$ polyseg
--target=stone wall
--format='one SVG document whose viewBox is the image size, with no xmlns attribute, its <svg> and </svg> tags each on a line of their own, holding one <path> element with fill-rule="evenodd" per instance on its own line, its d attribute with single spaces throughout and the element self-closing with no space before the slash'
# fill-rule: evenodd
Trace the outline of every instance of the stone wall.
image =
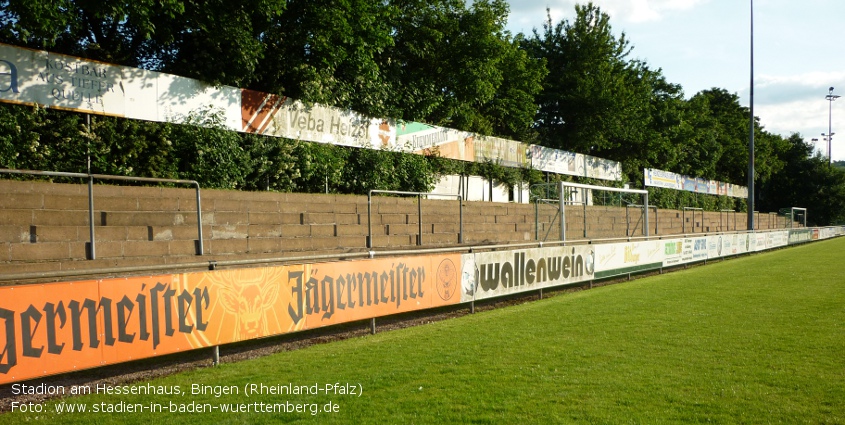
<svg viewBox="0 0 845 425">
<path fill-rule="evenodd" d="M 347 253 L 368 251 L 368 201 L 366 196 L 201 190 L 204 256 L 198 256 L 196 198 L 194 189 L 94 185 L 95 260 L 88 260 L 87 245 L 90 240 L 87 185 L 26 181 L 0 180 L 0 274 L 139 266 L 239 259 L 270 258 Z M 476 246 L 560 239 L 560 219 L 555 205 L 543 205 L 463 201 L 463 226 L 460 221 L 460 205 L 457 200 L 423 200 L 420 207 L 416 197 L 380 196 L 372 198 L 372 250 L 387 250 L 460 246 Z M 638 237 L 643 234 L 642 210 L 616 207 L 572 207 L 566 209 L 566 240 Z M 649 224 L 651 236 L 745 230 L 745 213 L 733 213 L 663 210 L 651 210 Z M 761 229 L 789 226 L 785 219 L 762 214 L 758 220 Z M 463 241 L 459 236 L 462 227 Z"/>
</svg>

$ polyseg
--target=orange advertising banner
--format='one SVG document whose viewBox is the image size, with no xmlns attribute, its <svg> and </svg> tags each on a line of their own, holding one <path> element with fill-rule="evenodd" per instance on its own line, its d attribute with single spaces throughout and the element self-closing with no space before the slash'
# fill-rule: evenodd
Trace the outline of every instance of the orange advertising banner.
<svg viewBox="0 0 845 425">
<path fill-rule="evenodd" d="M 223 344 L 399 313 L 459 303 L 460 255 L 433 255 L 382 259 L 321 263 L 73 282 L 0 287 L 0 384 Z"/>
</svg>

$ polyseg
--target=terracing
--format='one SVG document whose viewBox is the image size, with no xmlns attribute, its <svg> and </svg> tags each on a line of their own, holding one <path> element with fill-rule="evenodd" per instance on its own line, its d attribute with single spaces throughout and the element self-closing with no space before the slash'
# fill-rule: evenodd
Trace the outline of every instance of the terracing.
<svg viewBox="0 0 845 425">
<path fill-rule="evenodd" d="M 222 262 L 229 260 L 272 259 L 314 256 L 339 256 L 353 253 L 430 248 L 460 248 L 560 240 L 560 222 L 555 205 L 457 201 L 395 196 L 374 196 L 370 207 L 367 196 L 201 190 L 203 256 L 198 253 L 197 204 L 195 190 L 157 187 L 94 185 L 94 226 L 96 259 L 89 259 L 88 245 L 90 241 L 88 185 L 0 179 L 0 279 L 13 284 L 9 276 L 44 272 L 97 271 L 118 268 Z M 642 209 L 618 207 L 580 206 L 566 208 L 566 240 L 637 237 L 643 234 Z M 649 233 L 654 236 L 745 230 L 744 213 L 701 212 L 651 209 Z M 789 226 L 783 218 L 761 215 L 758 221 L 760 230 Z M 373 243 L 368 247 L 369 233 Z"/>
</svg>

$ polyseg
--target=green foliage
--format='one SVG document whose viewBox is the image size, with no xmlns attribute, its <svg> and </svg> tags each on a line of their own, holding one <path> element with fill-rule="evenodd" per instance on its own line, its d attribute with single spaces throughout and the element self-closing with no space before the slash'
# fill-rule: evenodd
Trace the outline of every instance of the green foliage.
<svg viewBox="0 0 845 425">
<path fill-rule="evenodd" d="M 592 3 L 576 6 L 576 17 L 572 22 L 565 20 L 554 24 L 549 13 L 541 34 L 536 28 L 533 37 L 525 42 L 525 47 L 534 58 L 546 60 L 549 71 L 545 81 L 543 91 L 538 97 L 539 110 L 536 118 L 540 144 L 551 147 L 589 154 L 597 154 L 605 150 L 617 148 L 630 138 L 626 136 L 642 121 L 647 122 L 646 110 L 639 103 L 646 99 L 634 95 L 642 86 L 638 84 L 636 67 L 625 60 L 631 49 L 624 32 L 619 38 L 613 35 L 608 16 Z"/>
<path fill-rule="evenodd" d="M 331 1 L 327 0 L 294 0 L 285 2 L 286 8 L 262 37 L 267 50 L 257 74 L 256 87 L 274 93 L 282 93 L 304 101 L 352 109 L 375 116 L 394 116 L 395 111 L 387 107 L 392 94 L 379 63 L 381 54 L 393 44 L 389 24 L 396 11 L 389 4 L 362 0 Z"/>
<path fill-rule="evenodd" d="M 323 144 L 311 143 L 300 143 L 294 151 L 294 157 L 296 161 L 296 168 L 299 178 L 294 181 L 290 191 L 317 193 L 329 192 L 334 194 L 343 183 L 344 178 L 350 178 L 350 176 L 344 176 L 343 169 L 351 150 L 346 148 Z"/>
<path fill-rule="evenodd" d="M 247 153 L 241 143 L 239 134 L 224 129 L 224 117 L 222 112 L 208 109 L 189 116 L 183 124 L 172 126 L 171 131 L 176 142 L 173 147 L 175 157 L 179 162 L 180 178 L 200 181 L 209 187 L 234 189 L 244 187 L 246 178 L 252 171 Z"/>
<path fill-rule="evenodd" d="M 83 133 L 90 142 L 92 171 L 101 174 L 119 175 L 175 179 L 179 177 L 178 159 L 173 149 L 173 126 L 149 122 L 129 120 L 117 118 L 92 116 L 90 130 Z"/>
<path fill-rule="evenodd" d="M 781 208 L 799 207 L 808 208 L 808 224 L 817 225 L 825 225 L 845 221 L 845 171 L 830 166 L 828 159 L 813 153 L 813 146 L 802 139 L 800 135 L 794 133 L 786 142 L 780 155 L 785 163 L 782 169 L 765 182 L 760 189 L 760 210 L 776 211 Z"/>
<path fill-rule="evenodd" d="M 249 159 L 249 171 L 246 176 L 244 188 L 250 190 L 268 190 L 289 192 L 294 190 L 297 181 L 302 176 L 297 164 L 296 150 L 301 145 L 298 141 L 250 134 L 241 135 L 243 145 Z"/>
<path fill-rule="evenodd" d="M 87 168 L 87 156 L 88 142 L 85 129 L 80 115 L 50 110 L 38 107 L 29 107 L 0 104 L 0 165 L 10 168 L 45 170 L 57 170 L 72 172 L 85 172 Z"/>
<path fill-rule="evenodd" d="M 214 0 L 202 2 L 158 1 L 0 0 L 0 42 L 182 75 L 208 82 L 262 90 L 316 103 L 352 109 L 366 115 L 418 121 L 621 161 L 625 181 L 641 187 L 644 168 L 658 168 L 679 174 L 747 185 L 749 113 L 735 94 L 719 88 L 706 89 L 686 100 L 681 87 L 666 80 L 660 69 L 630 58 L 633 47 L 625 33 L 614 34 L 610 17 L 592 2 L 576 6 L 574 18 L 553 23 L 550 15 L 529 37 L 504 30 L 509 10 L 506 0 L 391 0 L 376 2 L 361 0 Z M 307 192 L 364 193 L 370 189 L 425 191 L 443 174 L 477 175 L 512 187 L 522 182 L 543 183 L 545 179 L 537 170 L 508 168 L 492 162 L 476 164 L 430 156 L 405 155 L 232 133 L 223 130 L 221 115 L 199 110 L 187 126 L 95 117 L 49 109 L 0 105 L 0 166 L 61 171 L 87 171 L 89 155 L 93 173 L 196 179 L 205 187 Z M 807 208 L 818 225 L 842 219 L 845 187 L 840 174 L 808 154 L 799 141 L 769 133 L 754 120 L 757 209 L 772 211 L 797 204 Z M 651 201 L 660 206 L 745 210 L 746 201 L 655 189 Z"/>
<path fill-rule="evenodd" d="M 370 190 L 389 190 L 400 191 L 429 192 L 434 186 L 437 176 L 426 157 L 418 155 L 408 155 L 386 150 L 362 149 L 352 149 L 343 169 L 343 174 L 350 177 L 344 179 L 339 189 L 341 193 L 366 193 Z"/>
</svg>

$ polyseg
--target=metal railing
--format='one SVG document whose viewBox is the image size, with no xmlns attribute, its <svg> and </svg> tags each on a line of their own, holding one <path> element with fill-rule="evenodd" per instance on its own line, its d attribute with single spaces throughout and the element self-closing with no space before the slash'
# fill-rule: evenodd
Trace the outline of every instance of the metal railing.
<svg viewBox="0 0 845 425">
<path fill-rule="evenodd" d="M 540 241 L 539 230 L 539 204 L 542 203 L 548 205 L 554 205 L 560 202 L 556 199 L 550 199 L 536 198 L 534 204 L 535 202 L 535 240 Z M 547 240 L 548 236 L 551 231 L 552 226 L 559 216 L 559 211 L 556 207 L 554 216 L 549 224 L 549 227 L 543 240 Z"/>
<path fill-rule="evenodd" d="M 778 214 L 775 212 L 769 212 L 768 215 L 768 229 L 780 228 L 779 227 L 778 218 Z"/>
<path fill-rule="evenodd" d="M 798 214 L 803 217 L 803 227 L 807 227 L 807 210 L 806 208 L 796 207 L 791 207 L 790 210 L 790 229 L 793 228 L 793 224 L 795 220 L 796 212 L 796 211 L 800 211 L 804 213 L 802 214 Z"/>
<path fill-rule="evenodd" d="M 541 203 L 552 206 L 558 207 L 560 204 L 560 199 L 549 199 L 535 198 L 535 240 L 540 241 L 539 232 L 539 204 Z M 583 237 L 588 238 L 587 229 L 587 202 L 583 201 L 564 201 L 565 204 L 572 205 L 576 205 L 581 204 L 583 207 Z M 549 224 L 549 228 L 544 236 L 543 241 L 547 240 L 553 225 L 560 215 L 560 210 L 556 208 L 556 213 Z"/>
<path fill-rule="evenodd" d="M 94 180 L 104 180 L 127 181 L 153 183 L 162 183 L 185 184 L 195 186 L 196 192 L 197 216 L 197 232 L 198 236 L 197 247 L 197 255 L 204 255 L 201 208 L 200 186 L 198 182 L 193 180 L 166 179 L 156 178 L 122 176 L 64 172 L 57 172 L 30 170 L 6 169 L 0 169 L 0 174 L 14 174 L 53 177 L 76 178 L 87 179 L 88 189 L 89 225 L 89 234 L 90 240 L 87 251 L 87 256 L 90 261 L 96 259 L 95 227 L 94 220 L 94 199 L 93 184 Z"/>
<path fill-rule="evenodd" d="M 737 210 L 723 209 L 719 211 L 720 215 L 720 231 L 730 230 L 730 222 L 728 219 L 728 213 L 733 213 L 734 229 L 732 230 L 737 231 L 737 225 L 736 216 Z M 723 214 L 726 219 L 725 222 L 727 222 L 727 228 L 726 230 L 722 220 Z"/>
<path fill-rule="evenodd" d="M 685 222 L 686 224 L 686 214 L 687 210 L 692 211 L 692 232 L 695 232 L 695 211 L 700 211 L 701 215 L 702 225 L 703 227 L 704 217 L 704 211 L 702 208 L 688 207 L 683 207 L 682 216 L 682 233 L 686 233 Z"/>
<path fill-rule="evenodd" d="M 368 235 L 366 240 L 367 248 L 373 248 L 372 221 L 372 195 L 377 193 L 412 196 L 417 196 L 418 218 L 418 233 L 416 243 L 417 246 L 421 246 L 423 233 L 422 228 L 422 196 L 453 197 L 457 198 L 459 206 L 459 224 L 458 243 L 463 243 L 463 207 L 462 196 L 458 194 L 439 194 L 420 192 L 394 191 L 384 190 L 370 190 L 368 193 Z"/>
<path fill-rule="evenodd" d="M 565 188 L 568 187 L 577 189 L 606 191 L 608 192 L 637 194 L 642 196 L 644 200 L 643 205 L 645 205 L 644 212 L 644 226 L 645 236 L 649 237 L 648 191 L 640 189 L 629 189 L 601 186 L 564 182 L 559 182 L 559 193 L 566 194 Z M 565 225 L 566 223 L 565 206 L 567 202 L 562 196 L 559 202 L 559 208 L 561 217 L 560 240 L 566 241 Z"/>
<path fill-rule="evenodd" d="M 626 204 L 626 236 L 631 236 L 630 222 L 629 211 L 630 208 L 636 208 L 640 210 L 644 210 L 647 206 L 635 204 Z M 654 218 L 655 226 L 654 233 L 655 235 L 659 234 L 658 214 L 658 210 L 657 206 L 648 206 L 647 208 L 654 210 Z M 643 226 L 642 231 L 643 235 L 645 235 L 647 230 Z M 633 228 L 636 229 L 637 225 Z"/>
</svg>

